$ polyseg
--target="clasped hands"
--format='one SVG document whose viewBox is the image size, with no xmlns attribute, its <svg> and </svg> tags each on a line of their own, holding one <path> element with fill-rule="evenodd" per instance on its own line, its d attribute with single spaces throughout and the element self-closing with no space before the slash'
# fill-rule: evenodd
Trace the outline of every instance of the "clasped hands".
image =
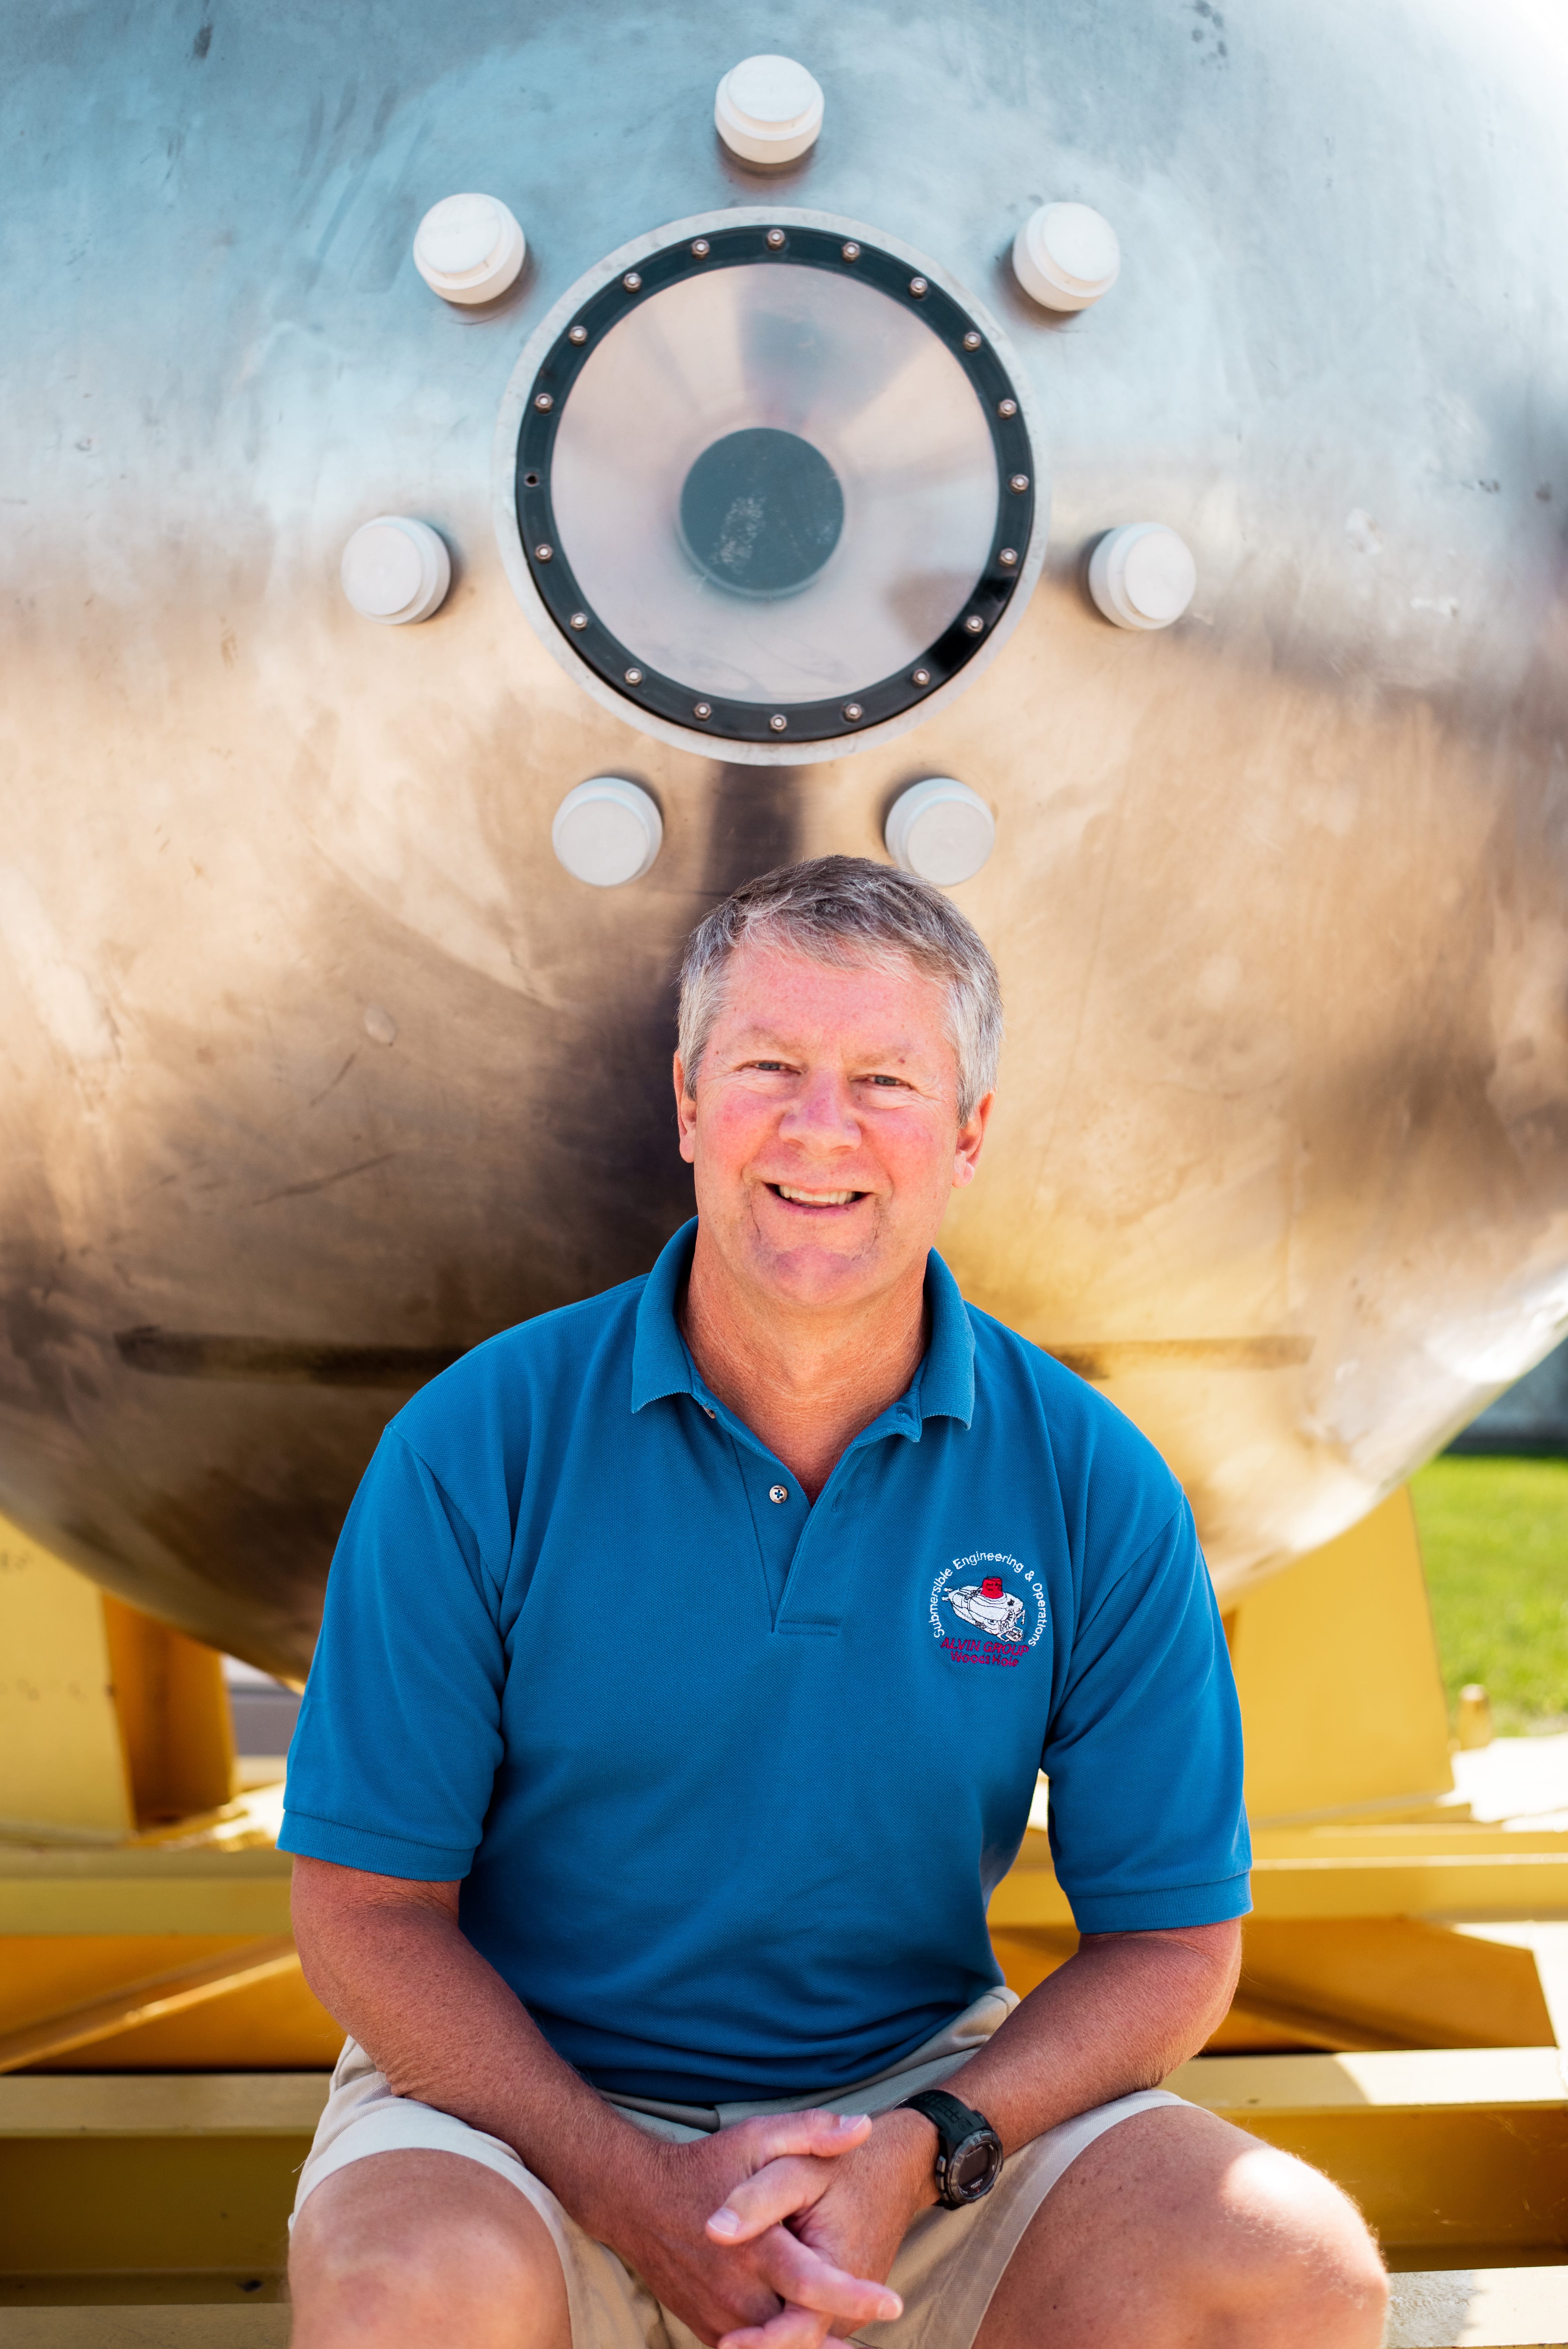
<svg viewBox="0 0 1568 2349">
<path fill-rule="evenodd" d="M 903 2301 L 883 2282 L 913 2215 L 934 2198 L 932 2178 L 934 2132 L 919 2115 L 901 2110 L 877 2119 L 811 2110 L 746 2120 L 690 2145 L 645 2140 L 654 2164 L 600 2234 L 625 2257 L 654 2292 L 703 2339 L 723 2349 L 817 2349 L 830 2333 L 840 2336 L 903 2313 Z"/>
</svg>

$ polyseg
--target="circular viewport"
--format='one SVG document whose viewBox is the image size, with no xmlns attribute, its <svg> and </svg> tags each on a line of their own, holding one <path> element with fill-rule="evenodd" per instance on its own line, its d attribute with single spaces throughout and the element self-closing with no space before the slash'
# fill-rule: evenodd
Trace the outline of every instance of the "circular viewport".
<svg viewBox="0 0 1568 2349">
<path fill-rule="evenodd" d="M 838 544 L 844 520 L 843 492 L 831 465 L 808 440 L 789 430 L 759 426 L 727 434 L 703 451 L 686 475 L 680 497 L 680 524 L 687 550 L 708 578 L 733 592 L 764 598 L 788 595 L 815 578 Z"/>
</svg>

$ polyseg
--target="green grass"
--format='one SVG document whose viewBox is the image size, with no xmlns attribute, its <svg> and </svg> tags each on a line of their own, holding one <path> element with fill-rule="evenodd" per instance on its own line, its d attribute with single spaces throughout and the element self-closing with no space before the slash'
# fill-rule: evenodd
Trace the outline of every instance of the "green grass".
<svg viewBox="0 0 1568 2349">
<path fill-rule="evenodd" d="M 1444 1456 L 1415 1475 L 1411 1487 L 1450 1711 L 1462 1684 L 1481 1682 L 1491 1695 L 1495 1726 L 1501 1733 L 1568 1727 L 1568 1460 Z"/>
</svg>

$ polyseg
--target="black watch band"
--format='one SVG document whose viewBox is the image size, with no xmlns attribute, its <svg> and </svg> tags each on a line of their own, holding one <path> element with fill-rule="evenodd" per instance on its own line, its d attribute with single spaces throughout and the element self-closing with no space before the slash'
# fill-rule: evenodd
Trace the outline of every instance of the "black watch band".
<svg viewBox="0 0 1568 2349">
<path fill-rule="evenodd" d="M 934 2174 L 939 2198 L 947 2207 L 956 2209 L 977 2201 L 992 2189 L 1002 2167 L 1004 2156 L 1000 2139 L 984 2116 L 942 2090 L 930 2090 L 906 2099 L 903 2107 L 918 2111 L 933 2124 L 939 2135 Z"/>
</svg>

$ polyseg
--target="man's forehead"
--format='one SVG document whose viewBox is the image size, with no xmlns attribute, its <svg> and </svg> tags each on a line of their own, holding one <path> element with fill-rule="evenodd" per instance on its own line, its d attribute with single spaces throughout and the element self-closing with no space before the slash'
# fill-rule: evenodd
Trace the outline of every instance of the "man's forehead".
<svg viewBox="0 0 1568 2349">
<path fill-rule="evenodd" d="M 911 965 L 828 965 L 796 953 L 749 948 L 736 956 L 718 1024 L 727 1053 L 774 1050 L 789 1055 L 833 1050 L 884 1060 L 945 1059 L 951 1054 L 943 990 Z"/>
<path fill-rule="evenodd" d="M 785 949 L 747 946 L 732 957 L 723 997 L 722 1023 L 732 1035 L 745 1032 L 779 1037 L 802 1028 L 857 1029 L 867 1023 L 907 1036 L 910 1040 L 945 1028 L 946 998 L 938 985 L 908 962 L 831 964 Z"/>
<path fill-rule="evenodd" d="M 945 1042 L 940 1035 L 905 1028 L 883 1019 L 862 1021 L 801 1019 L 794 1021 L 778 1018 L 738 1020 L 724 1024 L 725 1043 L 732 1050 L 747 1050 L 766 1048 L 793 1050 L 838 1045 L 859 1053 L 911 1056 Z"/>
</svg>

